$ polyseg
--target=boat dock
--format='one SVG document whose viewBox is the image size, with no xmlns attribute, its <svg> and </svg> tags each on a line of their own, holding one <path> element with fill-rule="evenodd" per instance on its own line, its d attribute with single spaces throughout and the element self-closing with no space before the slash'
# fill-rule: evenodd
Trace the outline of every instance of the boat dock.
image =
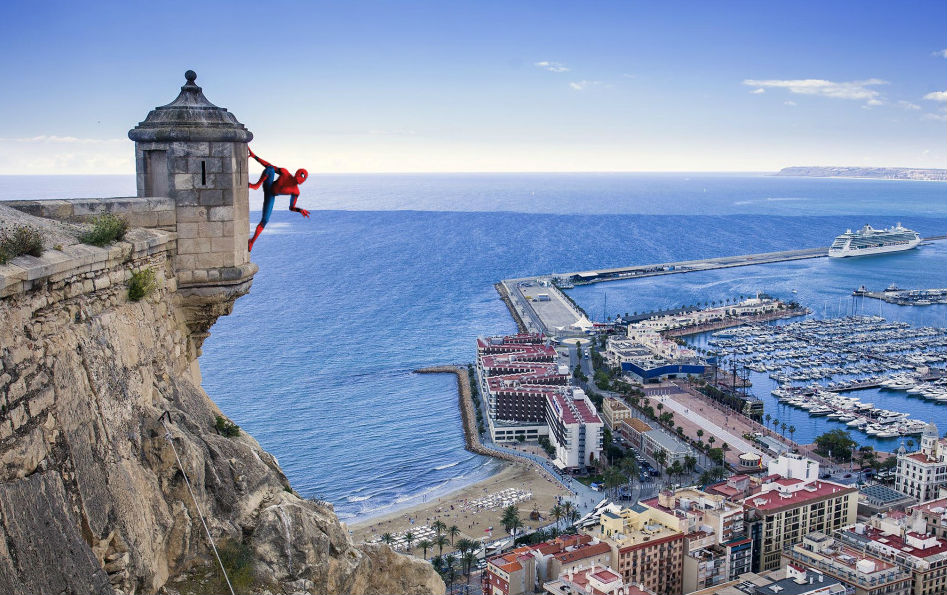
<svg viewBox="0 0 947 595">
<path fill-rule="evenodd" d="M 827 257 L 828 247 L 740 255 L 694 260 L 629 266 L 585 271 L 558 273 L 503 280 L 497 286 L 518 324 L 529 332 L 541 332 L 547 335 L 559 337 L 576 337 L 586 335 L 595 325 L 583 310 L 560 289 L 579 285 L 727 268 Z M 930 241 L 947 239 L 947 235 L 923 238 Z"/>
<path fill-rule="evenodd" d="M 935 304 L 947 304 L 947 288 L 905 290 L 892 286 L 882 291 L 869 291 L 864 286 L 852 292 L 855 297 L 866 297 L 883 300 L 888 303 L 899 305 L 919 306 Z"/>
</svg>

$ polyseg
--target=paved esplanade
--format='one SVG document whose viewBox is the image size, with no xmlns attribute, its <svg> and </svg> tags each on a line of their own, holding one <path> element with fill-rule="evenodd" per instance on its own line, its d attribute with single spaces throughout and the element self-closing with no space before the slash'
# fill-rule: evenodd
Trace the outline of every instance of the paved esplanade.
<svg viewBox="0 0 947 595">
<path fill-rule="evenodd" d="M 769 462 L 773 458 L 752 445 L 740 436 L 737 436 L 708 419 L 703 416 L 698 412 L 676 401 L 672 398 L 661 397 L 661 403 L 667 408 L 674 410 L 675 414 L 685 417 L 696 424 L 697 426 L 705 429 L 734 448 L 738 448 L 744 453 L 752 453 L 761 456 L 764 464 Z"/>
</svg>

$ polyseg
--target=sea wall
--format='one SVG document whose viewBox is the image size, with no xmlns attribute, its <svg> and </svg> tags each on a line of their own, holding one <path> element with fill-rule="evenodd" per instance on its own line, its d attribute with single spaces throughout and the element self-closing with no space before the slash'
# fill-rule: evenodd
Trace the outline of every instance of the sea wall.
<svg viewBox="0 0 947 595">
<path fill-rule="evenodd" d="M 393 553 L 386 546 L 355 547 L 329 505 L 296 496 L 274 457 L 242 430 L 231 437 L 217 430 L 217 418 L 224 415 L 201 388 L 195 345 L 194 303 L 181 293 L 175 269 L 176 234 L 162 229 L 160 213 L 153 229 L 132 229 L 123 241 L 101 249 L 75 242 L 77 204 L 71 204 L 72 214 L 55 221 L 0 206 L 0 224 L 27 224 L 44 232 L 48 247 L 41 257 L 21 256 L 0 267 L 0 593 L 98 593 L 215 592 L 221 583 L 200 518 L 202 512 L 215 541 L 249 551 L 251 572 L 241 592 L 386 593 L 444 593 L 444 584 L 426 561 Z M 156 280 L 153 291 L 139 302 L 128 298 L 128 283 L 134 273 L 149 269 Z M 230 306 L 239 295 L 221 293 Z"/>
</svg>

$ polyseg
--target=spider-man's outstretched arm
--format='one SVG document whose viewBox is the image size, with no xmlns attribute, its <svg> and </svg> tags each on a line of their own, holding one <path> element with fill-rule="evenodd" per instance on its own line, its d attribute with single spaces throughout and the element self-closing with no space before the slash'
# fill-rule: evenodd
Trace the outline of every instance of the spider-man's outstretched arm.
<svg viewBox="0 0 947 595">
<path fill-rule="evenodd" d="M 251 157 L 263 166 L 266 167 L 272 167 L 276 168 L 276 167 L 254 154 L 252 150 L 248 146 L 248 151 L 249 157 Z"/>
<path fill-rule="evenodd" d="M 308 218 L 310 214 L 308 210 L 296 207 L 296 202 L 298 198 L 299 194 L 292 194 L 289 207 L 289 210 L 299 213 L 306 218 Z"/>
</svg>

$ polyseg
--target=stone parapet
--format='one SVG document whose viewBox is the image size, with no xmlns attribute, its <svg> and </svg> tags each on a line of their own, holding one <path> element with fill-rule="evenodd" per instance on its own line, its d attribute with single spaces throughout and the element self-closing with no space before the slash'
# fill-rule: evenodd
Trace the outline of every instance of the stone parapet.
<svg viewBox="0 0 947 595">
<path fill-rule="evenodd" d="M 160 253 L 174 253 L 175 233 L 161 230 L 149 230 L 136 228 L 128 231 L 125 240 L 105 247 L 98 247 L 82 244 L 75 244 L 46 250 L 38 257 L 23 255 L 12 259 L 5 265 L 0 265 L 0 298 L 6 297 L 40 288 L 46 285 L 65 283 L 69 288 L 67 292 L 74 295 L 99 289 L 105 284 L 120 281 L 107 273 L 118 266 Z M 78 285 L 72 282 L 81 277 L 84 281 Z M 125 281 L 124 274 L 120 282 Z"/>
<path fill-rule="evenodd" d="M 114 198 L 81 198 L 62 200 L 27 200 L 5 201 L 4 205 L 37 217 L 76 222 L 86 222 L 99 215 L 112 214 L 125 218 L 131 227 L 154 228 L 175 231 L 176 221 L 175 200 L 167 197 L 118 197 Z"/>
</svg>

